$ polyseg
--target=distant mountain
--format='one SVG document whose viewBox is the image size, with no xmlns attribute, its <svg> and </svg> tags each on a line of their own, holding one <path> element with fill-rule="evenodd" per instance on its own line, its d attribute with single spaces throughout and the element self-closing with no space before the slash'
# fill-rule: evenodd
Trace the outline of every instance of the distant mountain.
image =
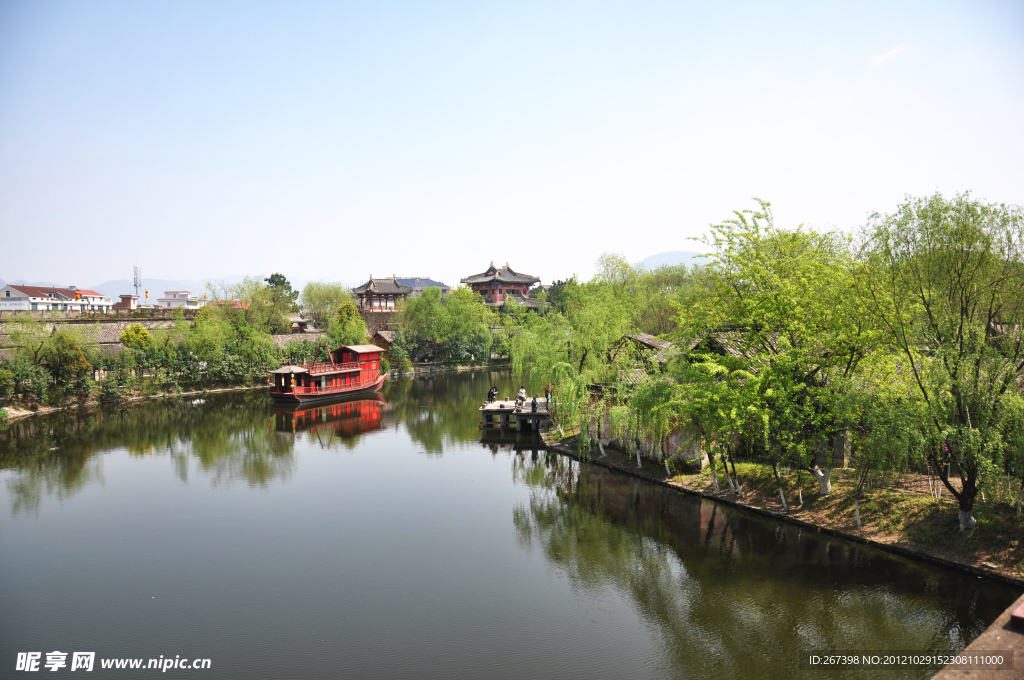
<svg viewBox="0 0 1024 680">
<path fill-rule="evenodd" d="M 643 260 L 641 264 L 648 270 L 653 270 L 663 266 L 672 266 L 682 264 L 689 266 L 706 262 L 706 260 L 699 257 L 702 253 L 690 251 L 673 251 L 669 252 L 664 252 L 649 256 Z"/>
</svg>

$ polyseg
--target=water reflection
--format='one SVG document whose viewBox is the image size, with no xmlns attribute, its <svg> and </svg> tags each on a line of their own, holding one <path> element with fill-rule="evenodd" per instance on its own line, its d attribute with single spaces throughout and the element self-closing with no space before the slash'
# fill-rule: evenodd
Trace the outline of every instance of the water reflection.
<svg viewBox="0 0 1024 680">
<path fill-rule="evenodd" d="M 411 438 L 432 455 L 441 455 L 448 444 L 475 440 L 479 434 L 477 409 L 492 384 L 509 393 L 515 392 L 507 371 L 480 371 L 387 382 L 382 393 L 359 399 L 309 407 L 274 407 L 263 390 L 213 394 L 198 397 L 164 399 L 79 412 L 70 411 L 16 421 L 0 432 L 0 470 L 4 470 L 14 514 L 38 512 L 42 497 L 69 498 L 92 482 L 102 482 L 102 463 L 95 455 L 122 448 L 134 456 L 167 456 L 177 478 L 186 483 L 198 473 L 216 487 L 242 481 L 255 488 L 290 479 L 295 470 L 294 449 L 296 434 L 301 433 L 324 448 L 357 446 L 359 436 L 385 428 L 390 420 L 403 423 Z"/>
<path fill-rule="evenodd" d="M 485 401 L 487 392 L 492 385 L 497 386 L 502 395 L 515 395 L 516 389 L 508 371 L 474 371 L 463 373 L 453 373 L 388 381 L 382 393 L 393 406 L 396 420 L 403 423 L 410 436 L 429 455 L 442 455 L 446 445 L 476 440 L 480 436 L 478 407 Z"/>
<path fill-rule="evenodd" d="M 387 401 L 381 394 L 374 394 L 368 397 L 347 400 L 320 406 L 303 406 L 273 405 L 269 424 L 273 432 L 279 435 L 292 436 L 300 432 L 308 432 L 311 439 L 316 441 L 324 450 L 336 445 L 350 449 L 356 447 L 358 435 L 385 429 L 384 413 L 390 408 Z"/>
<path fill-rule="evenodd" d="M 175 475 L 186 483 L 195 470 L 218 486 L 240 481 L 259 488 L 291 476 L 294 466 L 292 442 L 272 435 L 266 426 L 268 400 L 263 392 L 240 392 L 185 399 L 171 399 L 77 412 L 66 412 L 16 421 L 0 435 L 0 469 L 4 470 L 13 513 L 37 513 L 43 496 L 67 499 L 92 482 L 102 481 L 102 458 L 98 455 L 121 448 L 134 457 L 157 456 L 170 458 Z"/>
<path fill-rule="evenodd" d="M 521 546 L 539 550 L 569 578 L 574 588 L 593 597 L 610 588 L 627 595 L 663 644 L 665 671 L 678 676 L 716 677 L 791 677 L 800 649 L 905 649 L 946 653 L 962 649 L 1007 605 L 1005 588 L 949 571 L 934 569 L 880 551 L 830 539 L 708 501 L 684 496 L 613 471 L 546 454 L 535 456 L 520 452 L 513 456 L 513 477 L 532 488 L 529 503 L 516 506 L 512 516 Z M 899 672 L 895 677 L 930 677 L 929 671 Z"/>
</svg>

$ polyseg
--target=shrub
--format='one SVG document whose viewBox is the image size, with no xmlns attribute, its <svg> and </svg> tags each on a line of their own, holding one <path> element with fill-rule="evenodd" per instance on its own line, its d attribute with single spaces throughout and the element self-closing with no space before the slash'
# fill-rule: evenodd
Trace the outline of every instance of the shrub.
<svg viewBox="0 0 1024 680">
<path fill-rule="evenodd" d="M 100 387 L 99 396 L 102 401 L 119 401 L 122 397 L 119 385 L 115 377 L 110 377 L 103 381 Z"/>
</svg>

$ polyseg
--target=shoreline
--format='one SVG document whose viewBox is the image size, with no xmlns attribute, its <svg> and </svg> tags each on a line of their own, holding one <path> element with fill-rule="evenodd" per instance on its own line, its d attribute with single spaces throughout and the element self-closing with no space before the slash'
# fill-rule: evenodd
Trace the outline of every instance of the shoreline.
<svg viewBox="0 0 1024 680">
<path fill-rule="evenodd" d="M 734 498 L 726 490 L 717 494 L 687 487 L 670 481 L 663 468 L 648 460 L 642 469 L 635 466 L 633 459 L 606 447 L 606 456 L 591 456 L 585 460 L 579 453 L 571 437 L 559 440 L 549 432 L 542 432 L 541 438 L 548 449 L 580 461 L 612 469 L 682 493 L 707 499 L 732 506 L 812 531 L 870 546 L 891 553 L 910 558 L 918 559 L 951 568 L 983 578 L 993 579 L 1017 587 L 1024 588 L 1024 578 L 1016 577 L 994 570 L 979 567 L 964 561 L 934 554 L 905 543 L 888 543 L 830 526 L 811 522 L 780 512 Z"/>
<path fill-rule="evenodd" d="M 206 394 L 261 389 L 265 389 L 266 385 L 260 385 L 208 388 L 183 392 L 133 396 L 114 401 L 103 401 L 91 399 L 80 403 L 76 402 L 65 406 L 41 406 L 35 410 L 23 409 L 10 406 L 4 407 L 8 409 L 8 416 L 4 423 L 39 415 L 47 415 L 63 411 L 79 411 L 100 407 L 174 397 L 200 396 Z"/>
<path fill-rule="evenodd" d="M 128 397 L 115 401 L 103 401 L 92 399 L 82 402 L 76 402 L 63 406 L 40 406 L 35 410 L 26 409 L 13 406 L 0 407 L 8 409 L 8 416 L 4 422 L 10 422 L 38 415 L 52 414 L 63 411 L 86 410 L 106 405 L 112 405 L 173 397 L 185 397 L 213 393 L 249 390 L 266 388 L 265 384 L 256 385 L 207 388 L 175 393 L 161 393 Z M 509 364 L 500 364 L 496 365 L 471 365 L 449 366 L 442 365 L 416 366 L 405 372 L 393 368 L 389 373 L 389 378 L 419 377 L 436 374 L 482 370 L 509 370 Z"/>
</svg>

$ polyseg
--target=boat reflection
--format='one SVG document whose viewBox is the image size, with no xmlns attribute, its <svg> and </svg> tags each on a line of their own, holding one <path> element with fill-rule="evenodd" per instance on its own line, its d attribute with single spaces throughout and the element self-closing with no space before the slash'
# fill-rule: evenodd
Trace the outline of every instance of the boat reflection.
<svg viewBox="0 0 1024 680">
<path fill-rule="evenodd" d="M 317 439 L 323 448 L 328 448 L 337 441 L 350 440 L 359 435 L 385 429 L 384 415 L 390 408 L 388 401 L 377 392 L 357 398 L 341 400 L 331 403 L 314 406 L 298 405 L 274 405 L 271 410 L 270 429 L 277 433 L 293 435 L 302 432 L 309 432 L 312 437 Z"/>
</svg>

